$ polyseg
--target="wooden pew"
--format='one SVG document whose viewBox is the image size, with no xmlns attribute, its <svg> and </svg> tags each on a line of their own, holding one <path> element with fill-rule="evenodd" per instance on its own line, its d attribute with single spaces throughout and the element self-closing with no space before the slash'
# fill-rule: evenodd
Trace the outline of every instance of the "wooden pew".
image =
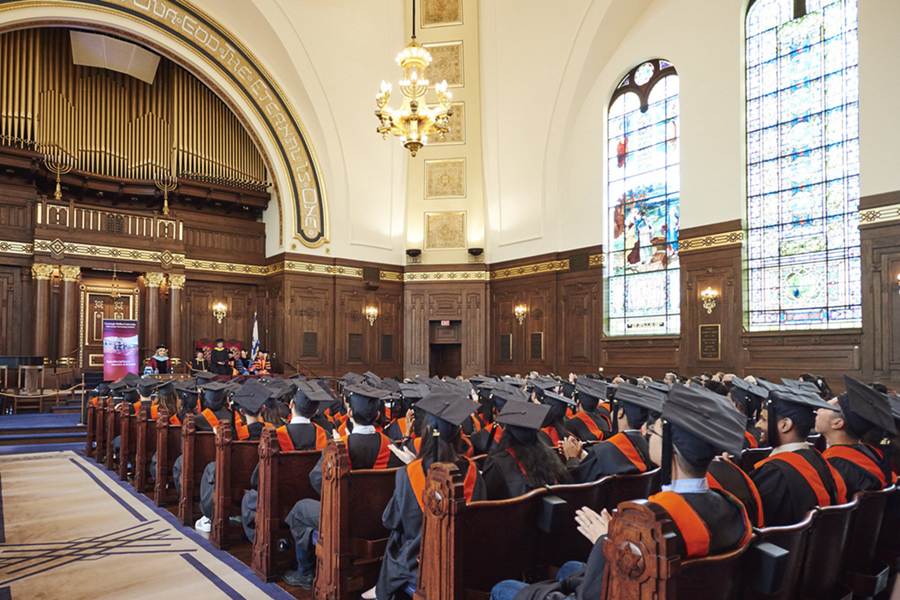
<svg viewBox="0 0 900 600">
<path fill-rule="evenodd" d="M 661 490 L 661 469 L 657 468 L 646 472 L 638 474 L 616 476 L 614 485 L 608 502 L 605 506 L 611 510 L 616 507 L 622 502 L 639 499 L 645 499 Z"/>
<path fill-rule="evenodd" d="M 92 399 L 87 401 L 85 416 L 86 432 L 86 444 L 84 452 L 85 456 L 89 457 L 93 456 L 94 441 L 95 433 L 95 407 L 93 407 Z"/>
<path fill-rule="evenodd" d="M 137 417 L 134 413 L 133 406 L 126 403 L 122 403 L 119 408 L 120 433 L 121 437 L 120 453 L 118 469 L 119 480 L 124 481 L 127 479 L 129 464 L 136 465 L 137 441 Z"/>
<path fill-rule="evenodd" d="M 192 526 L 200 511 L 194 507 L 199 503 L 200 488 L 200 480 L 207 464 L 214 461 L 216 456 L 215 433 L 211 431 L 196 431 L 194 414 L 186 414 L 181 431 L 182 446 L 181 485 L 178 516 L 180 522 L 186 526 Z M 227 423 L 223 423 L 224 428 L 231 428 Z"/>
<path fill-rule="evenodd" d="M 105 452 L 105 465 L 107 470 L 115 470 L 115 454 L 112 443 L 115 437 L 119 436 L 121 427 L 118 415 L 118 409 L 111 400 L 107 405 L 106 410 L 106 430 L 104 438 L 106 447 Z"/>
<path fill-rule="evenodd" d="M 165 506 L 173 502 L 178 502 L 178 497 L 174 492 L 174 488 L 170 491 L 169 487 L 172 482 L 172 473 L 175 461 L 181 453 L 181 444 L 182 426 L 169 424 L 169 417 L 165 408 L 159 408 L 156 432 L 157 436 L 157 462 L 156 467 L 154 501 L 157 506 Z"/>
<path fill-rule="evenodd" d="M 139 493 L 145 493 L 148 487 L 147 474 L 149 470 L 152 458 L 157 448 L 157 420 L 151 419 L 147 407 L 142 406 L 136 418 L 137 422 L 136 449 L 134 480 L 134 489 Z M 151 476 L 155 478 L 155 473 Z"/>
<path fill-rule="evenodd" d="M 107 404 L 113 402 L 112 397 L 105 400 L 100 399 L 94 413 L 95 422 L 94 426 L 95 434 L 95 444 L 92 455 L 95 462 L 99 464 L 104 462 L 106 447 L 105 439 L 106 423 L 106 408 Z"/>
<path fill-rule="evenodd" d="M 807 549 L 807 545 L 811 531 L 819 514 L 816 509 L 811 509 L 801 522 L 790 526 L 770 527 L 754 530 L 757 537 L 757 543 L 769 542 L 775 545 L 789 553 L 783 579 L 777 592 L 765 594 L 749 586 L 744 589 L 743 600 L 796 600 Z"/>
<path fill-rule="evenodd" d="M 382 523 L 383 512 L 393 495 L 397 469 L 369 470 L 351 470 L 347 448 L 344 443 L 330 440 L 323 453 L 322 464 L 322 494 L 319 537 L 316 550 L 317 568 L 313 589 L 316 600 L 347 600 L 352 592 L 360 592 L 373 586 L 377 581 L 389 533 Z"/>
<path fill-rule="evenodd" d="M 230 548 L 229 517 L 241 515 L 241 502 L 244 494 L 250 487 L 250 480 L 253 472 L 259 462 L 259 442 L 232 440 L 231 427 L 219 427 L 216 432 L 216 458 L 215 507 L 211 526 L 210 541 L 216 549 L 225 550 Z"/>
<path fill-rule="evenodd" d="M 808 542 L 801 579 L 799 599 L 804 600 L 849 600 L 853 594 L 839 582 L 848 538 L 852 522 L 859 505 L 859 500 L 855 498 L 847 504 L 816 508 L 817 515 Z"/>
<path fill-rule="evenodd" d="M 274 427 L 265 427 L 258 447 L 259 465 L 259 481 L 256 520 L 256 533 L 252 552 L 251 567 L 256 575 L 265 582 L 276 581 L 287 562 L 294 559 L 294 547 L 282 551 L 279 547 L 279 539 L 290 536 L 284 520 L 297 501 L 307 498 L 318 499 L 319 495 L 310 482 L 309 475 L 322 455 L 320 451 L 303 451 L 281 452 Z"/>
<path fill-rule="evenodd" d="M 892 485 L 882 490 L 856 493 L 854 497 L 859 499 L 859 508 L 854 520 L 847 546 L 844 582 L 855 596 L 867 598 L 876 596 L 886 588 L 890 571 L 889 566 L 876 560 L 876 546 L 880 534 L 887 501 L 896 490 L 896 486 Z M 900 532 L 894 532 L 896 536 Z"/>
<path fill-rule="evenodd" d="M 744 472 L 748 474 L 754 470 L 756 464 L 760 461 L 768 457 L 772 450 L 771 446 L 762 448 L 746 449 L 741 453 L 740 461 L 736 461 Z"/>
</svg>

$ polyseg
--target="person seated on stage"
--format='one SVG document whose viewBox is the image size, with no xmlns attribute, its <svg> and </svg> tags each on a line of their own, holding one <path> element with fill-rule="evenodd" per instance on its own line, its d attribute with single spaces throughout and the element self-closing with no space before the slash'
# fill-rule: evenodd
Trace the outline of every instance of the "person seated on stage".
<svg viewBox="0 0 900 600">
<path fill-rule="evenodd" d="M 313 450 L 323 450 L 328 441 L 332 436 L 327 430 L 312 420 L 319 411 L 322 406 L 332 402 L 333 398 L 318 386 L 310 382 L 296 382 L 297 389 L 290 403 L 292 417 L 289 423 L 280 427 L 276 431 L 280 448 L 282 452 Z M 255 538 L 255 520 L 258 496 L 258 464 L 251 477 L 251 488 L 242 497 L 242 524 L 247 537 L 252 543 Z"/>
<path fill-rule="evenodd" d="M 662 507 L 673 521 L 676 547 L 682 560 L 726 553 L 746 545 L 752 537 L 752 527 L 743 505 L 732 494 L 707 487 L 706 472 L 714 457 L 721 452 L 740 453 L 743 444 L 744 420 L 720 395 L 702 393 L 693 386 L 689 387 L 676 384 L 672 388 L 663 407 L 661 417 L 651 425 L 650 458 L 662 467 L 662 491 L 647 499 Z M 529 585 L 518 581 L 502 581 L 493 588 L 491 600 L 550 600 L 603 598 L 605 560 L 603 547 L 612 517 L 605 509 L 600 515 L 586 506 L 575 512 L 579 531 L 594 544 L 586 563 L 571 562 L 562 566 L 556 580 Z"/>
<path fill-rule="evenodd" d="M 506 431 L 496 449 L 492 451 L 485 462 L 483 474 L 487 488 L 488 500 L 499 500 L 521 496 L 534 489 L 559 483 L 570 483 L 571 477 L 555 451 L 539 438 L 540 429 L 550 410 L 548 406 L 527 402 L 507 402 L 497 417 L 497 422 L 506 425 Z"/>
<path fill-rule="evenodd" d="M 508 402 L 529 403 L 529 398 L 525 391 L 508 383 L 498 382 L 491 385 L 488 398 L 492 420 L 491 424 L 476 432 L 469 438 L 476 456 L 490 453 L 498 447 L 503 437 L 504 428 L 497 418 Z"/>
<path fill-rule="evenodd" d="M 212 349 L 210 362 L 211 366 L 209 370 L 215 375 L 231 375 L 231 371 L 228 365 L 228 351 L 225 347 L 225 340 L 221 338 L 215 339 L 215 347 Z"/>
<path fill-rule="evenodd" d="M 566 439 L 563 445 L 568 467 L 575 482 L 584 483 L 595 481 L 605 476 L 620 474 L 637 474 L 655 468 L 650 456 L 648 443 L 641 431 L 646 425 L 651 416 L 657 417 L 661 413 L 666 394 L 658 390 L 638 387 L 625 383 L 617 388 L 613 405 L 616 409 L 616 433 L 606 440 L 592 446 L 585 455 L 581 443 L 573 438 Z"/>
<path fill-rule="evenodd" d="M 205 355 L 202 349 L 197 349 L 195 357 L 191 362 L 191 374 L 194 375 L 198 372 L 204 371 L 208 371 L 210 368 L 210 362 L 206 360 Z"/>
<path fill-rule="evenodd" d="M 271 364 L 268 358 L 268 352 L 261 350 L 257 352 L 256 360 L 254 362 L 254 370 L 257 374 L 262 375 L 270 374 Z"/>
<path fill-rule="evenodd" d="M 168 348 L 163 344 L 159 344 L 156 348 L 156 354 L 148 360 L 148 365 L 153 369 L 155 374 L 167 374 L 172 372 L 171 364 L 168 355 Z"/>
<path fill-rule="evenodd" d="M 249 357 L 247 349 L 241 349 L 238 355 L 235 356 L 234 365 L 238 375 L 249 375 L 252 366 L 252 362 Z"/>
<path fill-rule="evenodd" d="M 403 461 L 390 450 L 391 443 L 387 436 L 376 431 L 374 424 L 381 410 L 381 400 L 388 392 L 361 383 L 345 385 L 344 392 L 349 404 L 348 412 L 353 431 L 341 439 L 346 446 L 351 469 L 379 469 L 394 468 L 404 465 Z M 285 519 L 293 535 L 298 564 L 298 569 L 287 571 L 284 575 L 284 581 L 290 585 L 311 589 L 315 566 L 315 547 L 318 537 L 320 502 L 311 498 L 298 501 Z M 315 490 L 321 494 L 322 477 L 321 459 L 310 474 L 310 480 Z"/>
<path fill-rule="evenodd" d="M 895 436 L 897 432 L 887 396 L 852 378 L 845 376 L 846 392 L 827 402 L 840 411 L 819 409 L 815 424 L 816 432 L 822 434 L 828 445 L 823 455 L 841 476 L 847 488 L 846 494 L 849 499 L 857 492 L 883 489 L 892 483 L 890 460 L 886 459 L 883 450 L 861 441 L 865 438 L 880 441 L 886 437 Z"/>
<path fill-rule="evenodd" d="M 377 585 L 361 597 L 383 600 L 404 600 L 413 596 L 417 582 L 419 553 L 421 542 L 423 514 L 423 499 L 427 475 L 433 461 L 456 464 L 463 479 L 466 502 L 486 500 L 485 485 L 474 462 L 463 455 L 470 448 L 463 440 L 461 425 L 478 408 L 462 387 L 450 386 L 437 388 L 416 403 L 417 408 L 427 415 L 429 426 L 425 433 L 418 459 L 397 471 L 394 493 L 383 514 L 383 526 L 390 531 Z M 434 430 L 438 436 L 431 435 Z"/>
<path fill-rule="evenodd" d="M 769 457 L 759 462 L 750 474 L 762 500 L 766 527 L 791 525 L 801 521 L 807 512 L 817 506 L 830 506 L 846 502 L 846 487 L 841 477 L 818 451 L 808 446 L 807 439 L 815 423 L 817 409 L 838 410 L 817 396 L 799 389 L 792 389 L 759 379 L 760 384 L 768 390 L 769 395 L 757 425 L 762 433 L 762 443 L 770 443 L 773 449 Z"/>
<path fill-rule="evenodd" d="M 728 394 L 736 409 L 748 419 L 745 431 L 745 441 L 744 448 L 758 448 L 763 435 L 756 425 L 758 415 L 763 403 L 768 397 L 768 392 L 765 388 L 736 377 L 731 380 L 732 386 Z"/>
<path fill-rule="evenodd" d="M 269 393 L 265 387 L 254 381 L 248 381 L 234 395 L 232 399 L 236 408 L 241 412 L 242 420 L 247 424 L 243 426 L 246 437 L 240 439 L 252 441 L 259 441 L 265 426 L 260 416 Z M 214 515 L 215 501 L 215 460 L 206 465 L 200 480 L 200 509 L 203 516 L 195 522 L 195 530 L 208 533 L 211 529 L 211 520 Z"/>
<path fill-rule="evenodd" d="M 575 416 L 566 422 L 566 427 L 569 432 L 582 442 L 589 441 L 599 441 L 608 437 L 611 431 L 611 421 L 609 411 L 603 404 L 614 387 L 604 382 L 583 377 L 579 377 L 576 382 L 576 396 L 578 411 Z"/>
</svg>

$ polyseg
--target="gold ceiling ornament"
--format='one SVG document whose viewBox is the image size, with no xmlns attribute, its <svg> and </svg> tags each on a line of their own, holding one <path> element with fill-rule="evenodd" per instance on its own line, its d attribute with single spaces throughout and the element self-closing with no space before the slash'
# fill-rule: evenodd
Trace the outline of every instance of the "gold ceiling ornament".
<svg viewBox="0 0 900 600">
<path fill-rule="evenodd" d="M 382 81 L 380 91 L 376 96 L 377 108 L 375 112 L 381 123 L 377 130 L 386 140 L 389 133 L 399 137 L 403 145 L 415 157 L 419 149 L 426 145 L 428 137 L 436 134 L 441 141 L 450 129 L 450 118 L 453 113 L 450 103 L 452 96 L 447 90 L 446 80 L 434 86 L 440 103 L 431 108 L 425 103 L 424 98 L 430 83 L 424 76 L 426 69 L 432 60 L 431 54 L 416 41 L 415 28 L 415 0 L 413 0 L 412 40 L 396 59 L 403 72 L 403 78 L 398 82 L 404 97 L 402 105 L 396 110 L 387 106 L 390 99 L 392 88 L 390 83 Z"/>
</svg>

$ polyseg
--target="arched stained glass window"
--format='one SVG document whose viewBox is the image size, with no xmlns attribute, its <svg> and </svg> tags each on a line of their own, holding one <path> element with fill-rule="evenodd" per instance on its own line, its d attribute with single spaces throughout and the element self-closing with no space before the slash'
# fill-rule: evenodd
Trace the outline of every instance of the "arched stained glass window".
<svg viewBox="0 0 900 600">
<path fill-rule="evenodd" d="M 859 180 L 857 0 L 807 0 L 805 10 L 795 6 L 794 0 L 758 0 L 750 6 L 746 19 L 748 208 L 748 321 L 750 331 L 861 327 L 860 242 L 858 227 Z"/>
<path fill-rule="evenodd" d="M 650 60 L 639 65 L 622 79 L 611 99 L 608 117 L 608 156 L 605 251 L 606 297 L 606 334 L 610 336 L 675 334 L 680 333 L 680 291 L 678 245 L 679 195 L 679 81 L 673 64 L 663 60 Z"/>
</svg>

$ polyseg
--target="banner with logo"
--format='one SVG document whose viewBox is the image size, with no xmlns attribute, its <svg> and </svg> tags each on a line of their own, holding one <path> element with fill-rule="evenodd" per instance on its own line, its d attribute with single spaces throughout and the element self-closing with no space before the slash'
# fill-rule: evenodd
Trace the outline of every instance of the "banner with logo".
<svg viewBox="0 0 900 600">
<path fill-rule="evenodd" d="M 111 381 L 120 379 L 129 373 L 138 374 L 139 368 L 138 324 L 136 320 L 113 319 L 103 319 L 104 379 Z"/>
</svg>

